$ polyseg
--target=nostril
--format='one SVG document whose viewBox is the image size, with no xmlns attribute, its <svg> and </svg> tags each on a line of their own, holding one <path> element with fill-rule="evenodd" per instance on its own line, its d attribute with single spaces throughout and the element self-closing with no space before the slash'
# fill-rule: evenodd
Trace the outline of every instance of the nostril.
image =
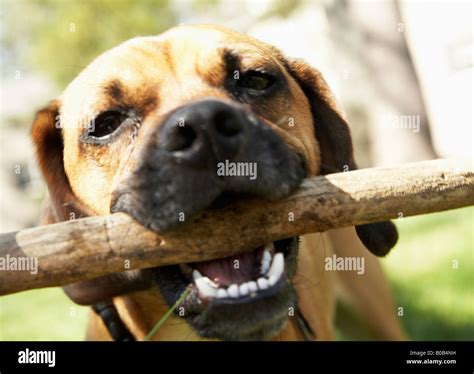
<svg viewBox="0 0 474 374">
<path fill-rule="evenodd" d="M 216 113 L 214 117 L 215 128 L 217 132 L 221 135 L 228 137 L 232 137 L 238 135 L 242 130 L 242 124 L 237 117 L 232 113 L 225 111 L 221 111 Z"/>
<path fill-rule="evenodd" d="M 169 137 L 166 145 L 166 149 L 171 152 L 178 151 L 182 151 L 187 149 L 191 147 L 196 139 L 197 135 L 195 131 L 192 127 L 188 126 L 182 126 L 178 125 L 173 132 Z"/>
</svg>

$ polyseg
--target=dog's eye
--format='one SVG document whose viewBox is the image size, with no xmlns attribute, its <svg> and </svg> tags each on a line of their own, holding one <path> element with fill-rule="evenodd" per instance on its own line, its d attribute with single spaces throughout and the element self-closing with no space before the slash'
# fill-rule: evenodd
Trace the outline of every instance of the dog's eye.
<svg viewBox="0 0 474 374">
<path fill-rule="evenodd" d="M 239 86 L 242 88 L 253 91 L 264 91 L 272 86 L 276 79 L 273 75 L 257 71 L 251 71 L 246 73 L 245 73 L 239 81 Z"/>
<path fill-rule="evenodd" d="M 88 137 L 97 138 L 97 139 L 104 138 L 116 131 L 120 126 L 127 118 L 126 114 L 120 111 L 116 110 L 111 110 L 99 114 L 89 126 L 89 130 L 87 134 Z"/>
</svg>

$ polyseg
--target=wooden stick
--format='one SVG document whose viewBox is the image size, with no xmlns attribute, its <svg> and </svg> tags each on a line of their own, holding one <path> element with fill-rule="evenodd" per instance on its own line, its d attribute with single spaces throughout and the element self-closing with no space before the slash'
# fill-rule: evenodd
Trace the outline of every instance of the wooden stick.
<svg viewBox="0 0 474 374">
<path fill-rule="evenodd" d="M 144 228 L 128 216 L 120 213 L 107 216 L 93 217 L 28 229 L 0 235 L 0 295 L 36 288 L 65 285 L 80 280 L 90 279 L 104 274 L 132 269 L 207 260 L 232 255 L 274 240 L 337 228 L 457 208 L 474 204 L 474 176 L 472 164 L 449 160 L 435 160 L 404 165 L 400 167 L 367 169 L 307 179 L 295 194 L 286 199 L 272 202 L 254 199 L 240 202 L 225 208 L 206 212 L 175 230 L 158 235 Z M 30 265 L 29 270 L 19 271 L 14 269 L 22 260 L 23 266 Z M 34 262 L 38 260 L 38 272 L 34 274 Z"/>
</svg>

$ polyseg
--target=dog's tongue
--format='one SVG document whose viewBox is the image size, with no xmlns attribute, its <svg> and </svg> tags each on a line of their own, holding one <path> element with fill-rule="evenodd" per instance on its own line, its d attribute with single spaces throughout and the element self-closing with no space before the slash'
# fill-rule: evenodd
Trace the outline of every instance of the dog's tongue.
<svg viewBox="0 0 474 374">
<path fill-rule="evenodd" d="M 204 276 L 206 276 L 220 286 L 228 286 L 232 284 L 241 284 L 258 278 L 263 254 L 263 247 L 259 247 L 253 251 L 221 259 L 206 261 L 192 264 L 192 267 L 196 269 Z"/>
</svg>

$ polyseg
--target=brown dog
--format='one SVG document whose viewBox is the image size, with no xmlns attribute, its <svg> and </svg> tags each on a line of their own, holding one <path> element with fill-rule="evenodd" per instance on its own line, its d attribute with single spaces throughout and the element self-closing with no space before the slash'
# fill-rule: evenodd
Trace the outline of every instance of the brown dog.
<svg viewBox="0 0 474 374">
<path fill-rule="evenodd" d="M 356 168 L 348 126 L 337 111 L 329 89 L 320 74 L 303 62 L 286 58 L 275 48 L 239 33 L 215 26 L 181 26 L 156 37 L 139 37 L 126 42 L 100 56 L 73 81 L 60 98 L 38 113 L 33 128 L 33 137 L 41 169 L 49 189 L 49 200 L 42 222 L 54 222 L 86 216 L 125 212 L 150 229 L 158 231 L 175 227 L 183 220 L 206 208 L 214 209 L 250 194 L 275 200 L 287 196 L 298 187 L 304 177 Z M 376 336 L 382 339 L 403 339 L 404 335 L 398 324 L 388 286 L 376 258 L 368 253 L 351 228 L 332 231 L 326 239 L 318 234 L 278 241 L 237 256 L 199 263 L 125 272 L 67 286 L 66 293 L 77 303 L 95 305 L 96 314 L 92 314 L 88 331 L 88 339 L 142 339 L 189 285 L 192 291 L 182 303 L 178 313 L 157 332 L 155 339 L 175 340 L 204 338 L 241 340 L 266 339 L 332 339 L 336 280 L 340 282 Z M 394 226 L 387 222 L 356 227 L 359 237 L 369 250 L 378 255 L 385 255 L 398 239 Z M 352 271 L 325 272 L 325 259 L 334 254 L 366 259 L 363 274 Z M 254 167 L 254 175 L 220 174 L 215 170 L 223 164 Z"/>
</svg>

